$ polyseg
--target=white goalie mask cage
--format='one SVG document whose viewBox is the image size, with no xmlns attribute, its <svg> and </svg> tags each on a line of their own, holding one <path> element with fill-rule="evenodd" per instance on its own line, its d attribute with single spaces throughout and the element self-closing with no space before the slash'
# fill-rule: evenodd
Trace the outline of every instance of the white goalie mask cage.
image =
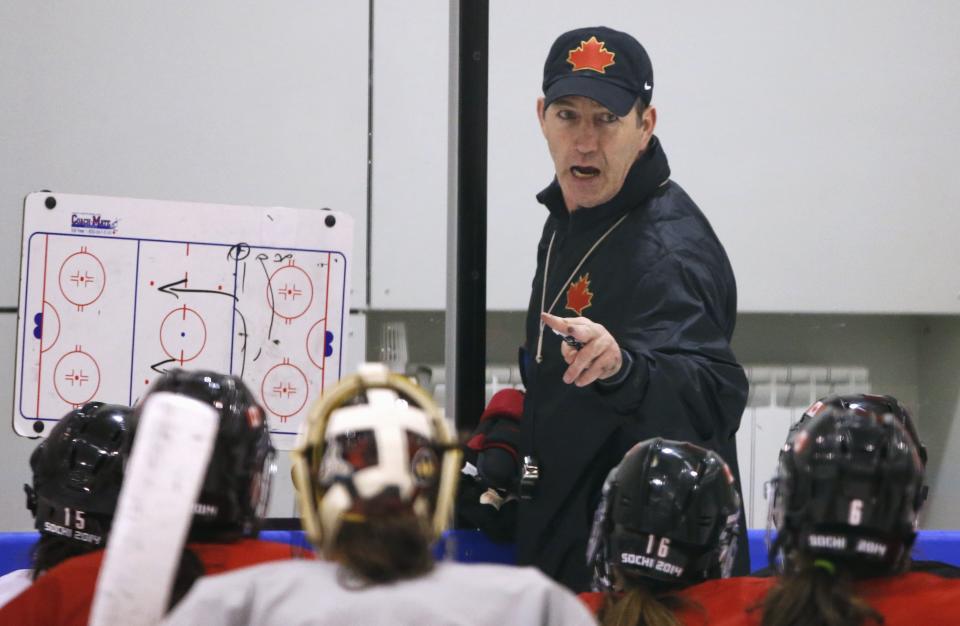
<svg viewBox="0 0 960 626">
<path fill-rule="evenodd" d="M 357 374 L 343 378 L 316 402 L 302 428 L 297 446 L 292 453 L 294 483 L 297 488 L 303 526 L 310 541 L 322 552 L 329 552 L 344 519 L 363 520 L 364 503 L 385 496 L 410 508 L 428 524 L 437 538 L 450 519 L 461 458 L 439 409 L 428 393 L 405 377 L 390 373 L 383 364 L 363 364 Z"/>
</svg>

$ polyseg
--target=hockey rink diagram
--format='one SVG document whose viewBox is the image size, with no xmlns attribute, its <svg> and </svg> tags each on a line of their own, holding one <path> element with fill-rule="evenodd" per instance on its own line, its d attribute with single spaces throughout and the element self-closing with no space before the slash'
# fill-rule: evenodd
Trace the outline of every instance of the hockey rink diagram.
<svg viewBox="0 0 960 626">
<path fill-rule="evenodd" d="M 121 236 L 114 233 L 100 234 L 36 231 L 24 236 L 18 352 L 15 427 L 24 436 L 39 436 L 68 411 L 92 400 L 134 405 L 159 375 L 170 368 L 201 369 L 232 373 L 242 377 L 266 411 L 276 446 L 290 449 L 302 418 L 322 389 L 340 379 L 347 304 L 347 254 L 343 250 Z"/>
</svg>

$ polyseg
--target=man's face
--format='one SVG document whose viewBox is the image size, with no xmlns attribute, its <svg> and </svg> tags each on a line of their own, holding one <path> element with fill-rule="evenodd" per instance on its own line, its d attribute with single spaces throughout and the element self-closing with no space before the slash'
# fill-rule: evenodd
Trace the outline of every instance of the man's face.
<svg viewBox="0 0 960 626">
<path fill-rule="evenodd" d="M 555 100 L 544 111 L 544 100 L 540 97 L 537 108 L 542 129 L 555 165 L 556 173 L 568 210 L 572 211 L 582 207 L 593 207 L 607 202 L 619 192 L 630 168 L 638 156 L 646 147 L 652 134 L 656 119 L 655 109 L 648 107 L 640 117 L 634 109 L 622 119 L 594 100 L 581 96 L 570 96 Z"/>
</svg>

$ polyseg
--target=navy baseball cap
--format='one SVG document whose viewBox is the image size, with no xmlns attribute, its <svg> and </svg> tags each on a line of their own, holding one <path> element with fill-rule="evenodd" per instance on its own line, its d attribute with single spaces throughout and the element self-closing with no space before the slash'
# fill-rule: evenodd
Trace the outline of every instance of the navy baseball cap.
<svg viewBox="0 0 960 626">
<path fill-rule="evenodd" d="M 627 116 L 638 98 L 649 106 L 652 97 L 653 87 L 653 71 L 650 59 L 642 45 L 629 34 L 605 27 L 591 27 L 573 30 L 560 35 L 552 45 L 544 67 L 543 90 L 546 106 L 563 96 L 584 96 L 595 100 L 620 117 Z"/>
</svg>

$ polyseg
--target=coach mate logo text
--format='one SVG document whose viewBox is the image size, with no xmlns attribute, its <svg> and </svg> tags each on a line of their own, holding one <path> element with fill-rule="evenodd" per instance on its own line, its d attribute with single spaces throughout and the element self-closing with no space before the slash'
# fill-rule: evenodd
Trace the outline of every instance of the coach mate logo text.
<svg viewBox="0 0 960 626">
<path fill-rule="evenodd" d="M 99 213 L 85 213 L 80 212 L 71 214 L 71 229 L 92 233 L 108 231 L 115 233 L 117 229 L 118 219 L 103 218 Z"/>
</svg>

